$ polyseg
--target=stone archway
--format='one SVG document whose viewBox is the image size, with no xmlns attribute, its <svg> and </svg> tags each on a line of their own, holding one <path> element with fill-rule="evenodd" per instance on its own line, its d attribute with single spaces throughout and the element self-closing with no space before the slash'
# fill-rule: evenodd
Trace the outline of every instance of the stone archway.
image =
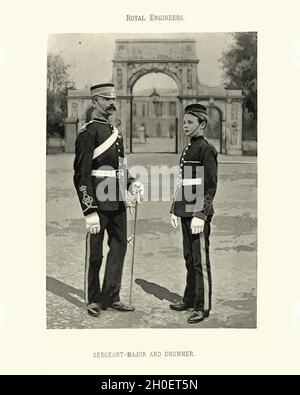
<svg viewBox="0 0 300 395">
<path fill-rule="evenodd" d="M 138 80 L 147 74 L 152 73 L 162 73 L 167 75 L 172 78 L 175 82 L 178 88 L 179 94 L 181 94 L 182 90 L 182 81 L 178 77 L 175 71 L 177 67 L 173 67 L 167 64 L 163 66 L 162 65 L 154 64 L 152 65 L 150 64 L 142 66 L 142 68 L 138 68 L 137 64 L 134 65 L 130 64 L 129 69 L 131 76 L 128 80 L 128 87 L 130 95 L 132 95 L 134 86 Z"/>
<path fill-rule="evenodd" d="M 121 122 L 122 135 L 126 136 L 127 150 L 131 152 L 132 148 L 130 144 L 133 126 L 132 121 L 132 94 L 135 83 L 143 76 L 149 73 L 162 73 L 167 75 L 173 79 L 177 85 L 179 94 L 179 98 L 183 96 L 193 98 L 197 96 L 197 65 L 199 61 L 195 55 L 195 40 L 116 40 L 116 45 L 115 56 L 113 62 L 113 80 L 118 97 L 118 111 Z M 179 124 L 182 120 L 183 106 L 183 101 L 179 99 Z M 183 137 L 180 133 L 179 138 L 179 150 L 184 146 Z"/>
</svg>

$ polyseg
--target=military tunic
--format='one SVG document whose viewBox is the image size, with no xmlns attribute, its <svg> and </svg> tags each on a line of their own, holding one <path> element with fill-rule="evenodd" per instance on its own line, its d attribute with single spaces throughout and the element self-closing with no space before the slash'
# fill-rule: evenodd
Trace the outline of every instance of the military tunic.
<svg viewBox="0 0 300 395">
<path fill-rule="evenodd" d="M 112 134 L 114 130 L 112 123 L 103 118 L 95 118 L 82 128 L 76 140 L 75 149 L 74 172 L 74 183 L 78 196 L 82 211 L 85 216 L 97 212 L 100 219 L 101 231 L 97 234 L 87 233 L 86 242 L 85 275 L 84 281 L 85 297 L 87 304 L 94 303 L 100 303 L 104 308 L 120 300 L 119 294 L 121 286 L 122 272 L 127 245 L 127 220 L 123 183 L 127 189 L 134 179 L 128 175 L 127 170 L 124 166 L 124 145 L 122 136 L 119 132 L 116 141 L 105 152 L 93 159 L 94 149 L 104 143 Z M 109 248 L 102 288 L 100 287 L 99 274 L 103 258 L 103 241 L 105 229 L 107 231 Z M 92 171 L 99 170 L 116 171 L 116 177 L 92 176 Z M 106 193 L 111 190 L 114 193 Z"/>
<path fill-rule="evenodd" d="M 196 310 L 209 311 L 211 307 L 212 284 L 209 251 L 210 223 L 214 212 L 213 201 L 217 187 L 217 174 L 218 170 L 217 155 L 217 150 L 202 136 L 191 139 L 184 149 L 180 158 L 179 181 L 170 212 L 181 218 L 183 241 L 183 252 L 187 270 L 186 285 L 183 298 L 183 302 Z M 203 234 L 192 234 L 191 224 L 193 216 L 203 219 L 205 222 Z M 198 183 L 192 182 L 201 179 Z M 187 178 L 189 181 L 186 185 Z"/>
</svg>

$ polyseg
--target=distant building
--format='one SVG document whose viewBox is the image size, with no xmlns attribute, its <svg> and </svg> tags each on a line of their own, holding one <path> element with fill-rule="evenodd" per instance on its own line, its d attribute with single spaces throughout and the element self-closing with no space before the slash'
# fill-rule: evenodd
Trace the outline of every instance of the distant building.
<svg viewBox="0 0 300 395">
<path fill-rule="evenodd" d="M 178 97 L 161 97 L 155 89 L 154 89 L 149 97 L 142 97 L 138 96 L 134 97 L 132 108 L 132 137 L 138 137 L 138 132 L 140 125 L 144 124 L 145 128 L 146 137 L 164 137 L 173 138 L 175 134 L 176 122 L 176 118 L 178 118 Z"/>
</svg>

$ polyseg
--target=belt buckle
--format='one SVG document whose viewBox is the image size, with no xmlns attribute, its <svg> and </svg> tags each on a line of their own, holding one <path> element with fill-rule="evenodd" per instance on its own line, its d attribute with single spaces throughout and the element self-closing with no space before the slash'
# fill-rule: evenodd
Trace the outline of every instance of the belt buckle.
<svg viewBox="0 0 300 395">
<path fill-rule="evenodd" d="M 119 169 L 118 171 L 117 169 L 117 178 L 119 178 L 119 179 L 124 176 L 124 170 L 123 169 Z"/>
</svg>

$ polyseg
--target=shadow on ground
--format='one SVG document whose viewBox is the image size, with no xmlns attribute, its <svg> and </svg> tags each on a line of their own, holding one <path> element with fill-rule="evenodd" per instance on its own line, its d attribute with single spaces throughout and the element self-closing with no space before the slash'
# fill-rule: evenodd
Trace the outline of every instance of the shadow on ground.
<svg viewBox="0 0 300 395">
<path fill-rule="evenodd" d="M 182 298 L 181 296 L 175 293 L 170 292 L 167 288 L 161 286 L 155 283 L 149 282 L 145 280 L 141 279 L 136 279 L 135 282 L 138 285 L 147 293 L 151 295 L 152 295 L 160 300 L 166 300 L 173 303 L 180 301 Z"/>
<path fill-rule="evenodd" d="M 47 291 L 51 292 L 56 295 L 63 298 L 70 303 L 80 308 L 84 308 L 85 307 L 85 303 L 80 301 L 76 298 L 76 296 L 82 299 L 84 299 L 84 293 L 83 291 L 68 285 L 54 278 L 47 276 L 46 281 L 46 287 Z"/>
<path fill-rule="evenodd" d="M 66 284 L 54 278 L 47 276 L 46 281 L 46 290 L 62 298 L 78 307 L 82 308 L 85 307 L 85 303 L 78 300 L 77 297 L 84 299 L 84 293 L 83 291 Z M 160 300 L 166 300 L 172 303 L 179 301 L 183 298 L 176 293 L 171 292 L 166 288 L 159 285 L 158 284 L 141 279 L 136 279 L 134 282 L 142 288 L 144 292 L 153 296 Z"/>
</svg>

